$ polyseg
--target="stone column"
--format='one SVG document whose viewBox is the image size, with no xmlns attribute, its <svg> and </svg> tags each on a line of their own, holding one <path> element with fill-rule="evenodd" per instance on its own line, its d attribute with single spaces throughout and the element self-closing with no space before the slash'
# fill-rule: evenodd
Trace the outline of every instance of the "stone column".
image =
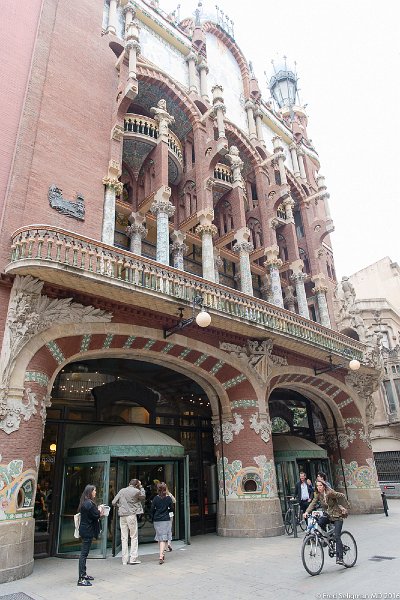
<svg viewBox="0 0 400 600">
<path fill-rule="evenodd" d="M 109 165 L 108 174 L 102 181 L 103 185 L 105 185 L 105 193 L 103 209 L 102 242 L 109 245 L 114 246 L 115 217 L 115 204 L 116 196 L 121 194 L 123 189 L 123 184 L 117 179 L 120 175 L 121 171 L 119 164 L 115 161 L 110 161 Z"/>
<path fill-rule="evenodd" d="M 257 139 L 256 127 L 254 117 L 254 104 L 252 100 L 248 99 L 245 104 L 245 109 L 247 113 L 248 124 L 249 134 L 250 140 L 254 140 Z"/>
<path fill-rule="evenodd" d="M 116 34 L 117 24 L 117 0 L 110 0 L 109 16 L 108 21 L 108 26 L 106 32 L 107 33 L 109 33 Z"/>
<path fill-rule="evenodd" d="M 153 203 L 150 208 L 151 212 L 157 216 L 157 234 L 156 257 L 157 262 L 165 265 L 169 265 L 169 217 L 173 215 L 175 211 L 175 208 L 169 199 L 171 194 L 171 188 L 164 186 L 156 192 Z"/>
<path fill-rule="evenodd" d="M 197 234 L 201 236 L 202 240 L 202 256 L 203 278 L 213 282 L 215 281 L 214 255 L 213 242 L 212 238 L 218 233 L 217 227 L 212 222 L 214 217 L 214 213 L 212 209 L 206 209 L 198 213 L 200 223 L 195 230 Z"/>
<path fill-rule="evenodd" d="M 263 114 L 261 110 L 257 105 L 254 112 L 256 128 L 257 136 L 258 141 L 263 145 L 265 145 L 264 136 L 263 138 L 262 121 L 262 114 Z"/>
<path fill-rule="evenodd" d="M 208 94 L 207 75 L 209 71 L 207 64 L 203 59 L 198 65 L 198 69 L 200 77 L 200 94 L 203 99 L 207 102 L 209 102 Z"/>
<path fill-rule="evenodd" d="M 285 289 L 285 293 L 284 304 L 286 309 L 292 312 L 295 312 L 295 301 L 294 290 L 293 286 L 287 286 Z"/>
<path fill-rule="evenodd" d="M 127 32 L 130 24 L 133 20 L 136 14 L 134 4 L 130 1 L 128 1 L 128 2 L 123 9 L 123 13 L 125 17 L 125 32 Z"/>
<path fill-rule="evenodd" d="M 311 279 L 316 284 L 313 290 L 316 295 L 319 312 L 320 320 L 321 324 L 326 327 L 330 328 L 331 326 L 327 302 L 326 295 L 328 288 L 325 283 L 326 279 L 322 273 L 320 273 Z"/>
<path fill-rule="evenodd" d="M 226 138 L 225 131 L 224 116 L 226 109 L 223 98 L 223 87 L 217 84 L 213 86 L 212 90 L 213 98 L 213 106 L 212 113 L 216 118 L 217 122 L 218 134 L 218 138 Z"/>
<path fill-rule="evenodd" d="M 137 79 L 136 73 L 137 69 L 137 55 L 140 54 L 139 33 L 139 26 L 137 20 L 132 20 L 127 28 L 125 48 L 128 54 L 129 62 L 128 79 Z"/>
<path fill-rule="evenodd" d="M 281 284 L 280 279 L 279 270 L 282 265 L 282 261 L 278 258 L 279 250 L 279 246 L 272 246 L 265 249 L 264 253 L 267 259 L 264 264 L 269 270 L 270 282 L 271 286 L 272 298 L 272 303 L 275 305 L 283 308 L 284 306 Z"/>
<path fill-rule="evenodd" d="M 174 230 L 171 235 L 172 244 L 170 244 L 170 249 L 173 255 L 173 266 L 177 269 L 184 271 L 184 254 L 188 251 L 188 246 L 184 242 L 186 234 L 178 230 Z"/>
<path fill-rule="evenodd" d="M 239 155 L 239 149 L 235 146 L 231 146 L 226 156 L 230 164 L 232 171 L 232 179 L 233 183 L 232 187 L 243 187 L 243 181 L 241 173 L 241 170 L 244 164 Z"/>
<path fill-rule="evenodd" d="M 297 303 L 298 307 L 298 313 L 302 316 L 309 319 L 310 318 L 305 288 L 304 281 L 307 276 L 302 270 L 304 265 L 302 260 L 297 260 L 290 264 L 293 273 L 290 277 L 290 280 L 294 282 L 296 290 Z"/>
<path fill-rule="evenodd" d="M 240 264 L 240 281 L 241 291 L 246 294 L 253 295 L 253 290 L 252 279 L 249 255 L 254 249 L 253 244 L 249 242 L 250 234 L 250 229 L 243 227 L 235 233 L 236 243 L 233 247 L 233 250 L 239 254 Z"/>
<path fill-rule="evenodd" d="M 196 66 L 197 58 L 194 52 L 190 52 L 185 59 L 188 65 L 189 79 L 189 92 L 193 92 L 198 93 L 198 90 L 196 78 Z"/>
<path fill-rule="evenodd" d="M 293 208 L 295 204 L 295 203 L 291 196 L 288 196 L 283 202 L 283 203 L 285 207 L 286 217 L 286 221 L 288 224 L 290 223 L 294 224 Z"/>
<path fill-rule="evenodd" d="M 297 150 L 298 163 L 299 165 L 300 177 L 305 181 L 307 181 L 307 179 L 304 162 L 304 158 L 305 154 L 303 149 L 299 147 Z"/>
<path fill-rule="evenodd" d="M 131 225 L 126 228 L 127 235 L 130 237 L 130 251 L 139 256 L 141 256 L 142 252 L 142 239 L 147 236 L 148 231 L 145 225 L 145 216 L 138 212 L 132 212 L 129 218 Z"/>
<path fill-rule="evenodd" d="M 318 192 L 317 197 L 324 202 L 325 212 L 326 217 L 327 221 L 327 228 L 331 231 L 333 231 L 333 221 L 330 213 L 329 202 L 330 195 L 327 191 L 327 187 L 325 183 L 325 177 L 322 175 L 318 175 L 316 178 L 318 188 Z"/>
<path fill-rule="evenodd" d="M 299 165 L 297 157 L 297 148 L 295 144 L 294 143 L 290 145 L 289 149 L 290 149 L 293 166 L 294 171 L 294 175 L 299 178 L 300 174 Z"/>
<path fill-rule="evenodd" d="M 287 180 L 286 173 L 284 165 L 284 160 L 286 159 L 282 143 L 282 139 L 278 136 L 274 136 L 272 139 L 274 151 L 274 155 L 273 160 L 277 162 L 280 174 L 281 184 L 283 185 L 287 185 Z"/>
</svg>

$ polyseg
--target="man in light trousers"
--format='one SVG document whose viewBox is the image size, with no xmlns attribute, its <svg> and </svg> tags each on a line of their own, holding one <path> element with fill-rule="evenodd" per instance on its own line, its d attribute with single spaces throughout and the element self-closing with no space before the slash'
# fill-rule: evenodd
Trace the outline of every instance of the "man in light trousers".
<svg viewBox="0 0 400 600">
<path fill-rule="evenodd" d="M 137 514 L 143 513 L 142 501 L 144 501 L 146 496 L 145 491 L 138 479 L 133 479 L 129 482 L 129 486 L 120 490 L 112 501 L 112 504 L 118 506 L 118 512 L 120 519 L 120 523 L 122 550 L 122 565 L 133 564 L 139 564 L 142 562 L 138 558 L 138 537 Z M 131 542 L 130 557 L 128 546 L 128 534 L 130 534 Z"/>
</svg>

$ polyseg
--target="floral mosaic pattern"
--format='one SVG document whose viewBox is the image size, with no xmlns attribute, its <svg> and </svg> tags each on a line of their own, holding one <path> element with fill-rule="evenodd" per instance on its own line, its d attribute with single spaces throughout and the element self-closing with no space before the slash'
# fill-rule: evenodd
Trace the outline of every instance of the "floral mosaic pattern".
<svg viewBox="0 0 400 600">
<path fill-rule="evenodd" d="M 260 498 L 272 498 L 276 497 L 277 493 L 274 462 L 267 459 L 265 455 L 262 455 L 254 457 L 255 466 L 243 467 L 241 460 L 235 460 L 230 464 L 225 456 L 223 460 L 219 455 L 217 459 L 217 465 L 220 497 L 224 497 L 224 482 L 225 484 L 225 496 L 228 498 L 247 498 L 251 499 Z M 257 488 L 255 492 L 246 492 L 244 489 L 244 483 L 250 479 L 255 481 Z"/>
<path fill-rule="evenodd" d="M 338 487 L 344 487 L 343 471 L 347 488 L 366 489 L 377 488 L 379 485 L 374 460 L 371 458 L 366 458 L 366 465 L 359 465 L 355 460 L 347 464 L 343 459 L 334 465 L 334 470 L 335 478 Z"/>
<path fill-rule="evenodd" d="M 221 429 L 222 431 L 222 438 L 223 442 L 228 444 L 233 441 L 233 434 L 238 435 L 240 431 L 244 429 L 244 421 L 242 417 L 237 413 L 233 413 L 233 417 L 236 421 L 233 423 L 229 421 L 223 421 L 221 428 L 218 423 L 213 425 L 213 433 L 214 443 L 217 445 L 221 443 Z"/>
<path fill-rule="evenodd" d="M 32 512 L 34 507 L 34 497 L 36 473 L 30 469 L 23 471 L 23 460 L 16 459 L 6 464 L 0 464 L 0 521 L 10 520 L 32 516 Z M 17 503 L 19 490 L 22 490 L 21 497 L 21 507 Z"/>
</svg>

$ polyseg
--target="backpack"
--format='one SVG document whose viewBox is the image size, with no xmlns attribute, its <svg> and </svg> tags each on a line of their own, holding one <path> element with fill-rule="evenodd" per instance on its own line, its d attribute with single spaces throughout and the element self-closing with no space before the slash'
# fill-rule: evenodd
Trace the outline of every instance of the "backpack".
<svg viewBox="0 0 400 600">
<path fill-rule="evenodd" d="M 81 519 L 81 515 L 82 514 L 78 513 L 74 515 L 74 528 L 75 526 L 74 533 L 74 538 L 78 538 L 80 537 L 79 530 Z"/>
</svg>

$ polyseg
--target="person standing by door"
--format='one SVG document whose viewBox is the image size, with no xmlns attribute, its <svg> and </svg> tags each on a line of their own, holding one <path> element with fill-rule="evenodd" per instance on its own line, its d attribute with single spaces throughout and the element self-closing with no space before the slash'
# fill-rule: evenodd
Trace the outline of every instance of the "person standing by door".
<svg viewBox="0 0 400 600">
<path fill-rule="evenodd" d="M 304 472 L 300 472 L 300 480 L 296 483 L 295 490 L 295 496 L 300 505 L 301 511 L 303 514 L 309 505 L 313 497 L 314 490 L 312 485 L 308 484 L 306 480 L 306 475 Z"/>
<path fill-rule="evenodd" d="M 132 479 L 129 483 L 128 487 L 122 488 L 112 500 L 112 506 L 118 506 L 118 512 L 120 519 L 120 523 L 122 550 L 122 565 L 133 564 L 139 564 L 142 562 L 138 558 L 138 536 L 137 515 L 143 513 L 142 503 L 146 496 L 145 491 L 138 479 Z M 128 534 L 130 534 L 131 542 L 130 557 L 128 546 Z"/>
<path fill-rule="evenodd" d="M 151 516 L 155 531 L 155 539 L 159 544 L 159 565 L 164 563 L 166 549 L 172 539 L 171 522 L 170 513 L 173 509 L 173 505 L 171 497 L 167 495 L 167 488 L 166 483 L 162 482 L 158 484 L 157 489 L 158 494 L 153 498 L 151 508 Z"/>
<path fill-rule="evenodd" d="M 103 505 L 97 507 L 95 503 L 96 493 L 96 487 L 89 484 L 84 488 L 77 511 L 80 515 L 79 534 L 82 540 L 81 553 L 79 559 L 79 578 L 77 584 L 79 586 L 91 586 L 94 578 L 86 573 L 86 560 L 89 553 L 93 538 L 98 538 L 100 531 L 100 522 L 99 520 L 103 513 Z"/>
</svg>

